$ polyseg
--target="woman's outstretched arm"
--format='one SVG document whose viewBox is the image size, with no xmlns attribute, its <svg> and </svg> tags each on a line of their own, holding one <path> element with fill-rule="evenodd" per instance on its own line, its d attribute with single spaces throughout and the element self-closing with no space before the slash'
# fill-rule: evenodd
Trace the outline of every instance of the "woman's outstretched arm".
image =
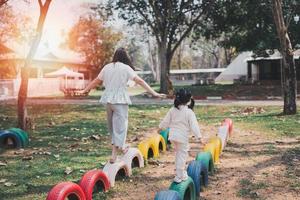
<svg viewBox="0 0 300 200">
<path fill-rule="evenodd" d="M 151 88 L 143 79 L 138 76 L 135 76 L 133 79 L 137 84 L 141 86 L 149 93 L 156 97 L 165 98 L 166 96 L 167 95 L 158 93 Z"/>
<path fill-rule="evenodd" d="M 94 88 L 98 85 L 102 85 L 103 81 L 98 78 L 96 78 L 91 82 L 90 82 L 84 90 L 80 91 L 80 92 L 85 94 L 90 92 L 90 90 Z"/>
</svg>

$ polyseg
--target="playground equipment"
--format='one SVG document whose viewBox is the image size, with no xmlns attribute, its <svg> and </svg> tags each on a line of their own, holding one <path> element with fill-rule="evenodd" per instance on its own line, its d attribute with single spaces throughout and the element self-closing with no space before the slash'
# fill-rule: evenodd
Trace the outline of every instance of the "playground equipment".
<svg viewBox="0 0 300 200">
<path fill-rule="evenodd" d="M 217 136 L 215 137 L 213 137 L 209 139 L 209 143 L 210 143 L 214 144 L 215 148 L 214 157 L 215 155 L 214 159 L 214 162 L 217 163 L 219 163 L 219 157 L 221 153 L 222 149 L 222 143 L 221 139 Z"/>
<path fill-rule="evenodd" d="M 160 134 L 164 139 L 166 145 L 167 147 L 169 143 L 170 145 L 170 141 L 168 140 L 169 136 L 169 133 L 170 129 L 168 128 L 163 130 L 162 131 L 161 129 Z"/>
<path fill-rule="evenodd" d="M 214 173 L 214 164 L 212 156 L 210 152 L 201 152 L 197 154 L 196 159 L 197 161 L 201 161 L 202 164 L 207 168 L 211 175 L 215 174 Z"/>
<path fill-rule="evenodd" d="M 140 143 L 139 142 L 138 148 L 141 152 L 143 156 L 145 161 L 149 160 L 147 159 L 149 158 L 153 158 L 154 156 L 154 158 L 158 157 L 159 153 L 158 149 L 160 148 L 155 146 L 155 142 L 152 140 L 148 140 L 150 139 L 146 140 L 145 140 Z"/>
<path fill-rule="evenodd" d="M 141 168 L 144 167 L 144 161 L 143 156 L 139 150 L 140 149 L 134 148 L 129 148 L 126 154 L 121 158 L 125 163 L 128 167 L 129 168 L 133 168 L 137 167 Z"/>
<path fill-rule="evenodd" d="M 187 170 L 188 176 L 191 177 L 194 183 L 195 187 L 195 191 L 197 196 L 200 196 L 200 191 L 203 187 L 208 185 L 208 170 L 205 166 L 205 165 L 200 162 L 202 161 L 200 161 L 195 160 L 190 163 L 189 164 Z"/>
<path fill-rule="evenodd" d="M 157 134 L 153 136 L 149 139 L 151 144 L 152 142 L 154 145 L 155 150 L 158 154 L 157 157 L 158 155 L 159 157 L 159 152 L 163 152 L 166 151 L 166 143 L 164 139 L 160 134 Z"/>
<path fill-rule="evenodd" d="M 104 166 L 103 171 L 107 176 L 109 180 L 111 188 L 112 187 L 114 187 L 115 182 L 116 178 L 123 177 L 127 176 L 128 178 L 131 174 L 131 170 L 125 162 L 121 160 L 118 160 L 114 163 L 109 163 L 109 162 Z"/>
<path fill-rule="evenodd" d="M 161 191 L 157 193 L 156 194 L 154 200 L 181 200 L 181 197 L 177 191 L 171 190 L 167 190 L 165 191 Z"/>
<path fill-rule="evenodd" d="M 196 196 L 195 187 L 194 183 L 191 177 L 188 177 L 188 179 L 179 183 L 173 182 L 172 183 L 169 188 L 171 190 L 177 191 L 179 194 L 182 200 L 196 200 Z"/>
<path fill-rule="evenodd" d="M 227 143 L 228 137 L 228 126 L 226 125 L 221 126 L 219 127 L 217 136 L 220 137 L 222 144 L 222 146 L 221 153 L 225 147 Z"/>
<path fill-rule="evenodd" d="M 87 200 L 92 200 L 93 198 L 93 193 L 99 191 L 99 192 L 104 191 L 104 192 L 108 190 L 110 188 L 110 184 L 107 175 L 101 170 L 91 170 L 87 172 L 86 172 L 81 179 L 79 185 L 82 189 L 85 195 L 86 199 Z"/>
<path fill-rule="evenodd" d="M 62 182 L 53 187 L 50 192 L 49 192 L 46 200 L 60 200 L 71 199 L 82 200 L 86 200 L 85 194 L 84 193 L 82 189 L 79 185 L 72 182 Z"/>
<path fill-rule="evenodd" d="M 109 188 L 114 186 L 116 178 L 120 176 L 130 176 L 132 168 L 137 167 L 144 167 L 144 160 L 147 161 L 147 159 L 153 157 L 155 158 L 159 156 L 159 151 L 165 151 L 168 143 L 169 128 L 160 132 L 160 135 L 152 137 L 139 143 L 138 148 L 129 148 L 128 152 L 114 163 L 108 163 L 104 166 L 103 171 L 99 170 L 92 170 L 84 174 L 80 182 L 80 186 L 71 182 L 64 182 L 54 186 L 48 194 L 47 200 L 63 200 L 66 198 L 80 200 L 91 200 L 94 191 L 107 191 Z M 156 193 L 155 200 L 195 200 L 203 187 L 208 185 L 208 171 L 212 175 L 214 172 L 214 164 L 218 162 L 220 154 L 226 145 L 228 136 L 233 130 L 233 123 L 231 119 L 225 119 L 218 131 L 217 136 L 210 138 L 208 143 L 204 146 L 204 151 L 197 154 L 196 159 L 189 164 L 187 170 L 189 176 L 188 179 L 179 183 L 172 182 L 169 188 L 169 190 Z M 18 139 L 20 145 L 21 141 L 19 134 L 8 132 Z M 0 146 L 1 144 L 1 135 L 7 132 L 5 131 L 0 132 Z"/>
<path fill-rule="evenodd" d="M 228 125 L 228 128 L 229 136 L 232 136 L 233 128 L 233 121 L 231 119 L 227 118 L 225 119 L 224 119 L 223 123 L 224 125 Z"/>
<path fill-rule="evenodd" d="M 29 140 L 28 135 L 26 132 L 21 129 L 17 128 L 11 128 L 11 129 L 0 131 L 0 148 L 24 148 L 29 144 Z"/>
</svg>

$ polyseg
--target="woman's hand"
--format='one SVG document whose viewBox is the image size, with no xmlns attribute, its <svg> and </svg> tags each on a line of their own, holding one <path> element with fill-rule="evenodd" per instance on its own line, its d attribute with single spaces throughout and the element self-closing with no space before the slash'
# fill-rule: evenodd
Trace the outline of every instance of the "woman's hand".
<svg viewBox="0 0 300 200">
<path fill-rule="evenodd" d="M 154 97 L 161 98 L 166 98 L 167 97 L 166 94 L 159 93 L 155 92 L 153 95 Z"/>
<path fill-rule="evenodd" d="M 88 95 L 90 91 L 82 90 L 78 90 L 80 91 L 76 91 L 77 94 L 84 95 Z"/>
</svg>

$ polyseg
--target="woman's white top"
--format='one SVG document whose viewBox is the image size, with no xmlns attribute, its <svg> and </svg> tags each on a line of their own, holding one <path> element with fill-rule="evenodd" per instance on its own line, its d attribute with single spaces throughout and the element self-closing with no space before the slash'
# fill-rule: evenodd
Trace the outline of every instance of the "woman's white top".
<svg viewBox="0 0 300 200">
<path fill-rule="evenodd" d="M 102 96 L 100 100 L 101 103 L 105 104 L 109 103 L 114 104 L 131 104 L 131 102 L 127 89 L 127 84 L 129 80 L 132 80 L 137 76 L 134 70 L 129 66 L 120 62 L 115 62 L 117 63 L 112 63 L 105 65 L 101 71 L 98 76 L 98 79 L 102 80 L 104 85 L 105 89 Z"/>
<path fill-rule="evenodd" d="M 161 122 L 159 126 L 159 128 L 165 129 L 166 128 L 170 128 L 169 136 L 169 140 L 173 140 L 177 142 L 186 143 L 188 143 L 189 139 L 189 133 L 192 132 L 198 139 L 202 137 L 198 123 L 195 113 L 185 105 L 180 105 L 178 109 L 174 107 L 170 109 L 164 118 Z"/>
</svg>

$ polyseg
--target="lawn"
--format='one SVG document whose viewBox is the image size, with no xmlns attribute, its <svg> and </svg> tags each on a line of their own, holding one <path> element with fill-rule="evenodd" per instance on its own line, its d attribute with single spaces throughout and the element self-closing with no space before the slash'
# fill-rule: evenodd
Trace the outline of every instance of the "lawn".
<svg viewBox="0 0 300 200">
<path fill-rule="evenodd" d="M 0 150 L 0 161 L 8 164 L 5 166 L 0 165 L 0 197 L 7 200 L 21 200 L 45 199 L 48 192 L 52 186 L 62 181 L 78 181 L 85 171 L 96 168 L 102 168 L 110 153 L 110 141 L 105 122 L 105 111 L 103 107 L 92 105 L 88 106 L 76 105 L 38 105 L 34 106 L 29 106 L 29 112 L 34 124 L 34 130 L 30 131 L 30 146 L 23 152 L 12 150 Z M 280 116 L 277 114 L 281 112 L 281 107 L 265 107 L 261 109 L 241 107 L 219 106 L 197 106 L 195 109 L 199 122 L 208 125 L 217 126 L 222 119 L 229 117 L 233 119 L 236 127 L 247 130 L 253 129 L 279 136 L 300 136 L 300 114 L 293 116 Z M 129 133 L 129 138 L 152 127 L 156 127 L 161 119 L 170 107 L 167 106 L 130 106 Z M 0 105 L 0 128 L 1 130 L 15 126 L 16 122 L 16 110 L 15 106 L 6 106 Z M 94 199 L 109 199 L 109 197 L 114 191 L 112 190 L 105 194 L 100 194 Z M 70 168 L 72 172 L 69 175 L 65 173 L 66 168 Z M 3 182 L 11 182 L 13 185 L 5 187 Z M 29 160 L 25 159 L 32 156 Z"/>
</svg>

